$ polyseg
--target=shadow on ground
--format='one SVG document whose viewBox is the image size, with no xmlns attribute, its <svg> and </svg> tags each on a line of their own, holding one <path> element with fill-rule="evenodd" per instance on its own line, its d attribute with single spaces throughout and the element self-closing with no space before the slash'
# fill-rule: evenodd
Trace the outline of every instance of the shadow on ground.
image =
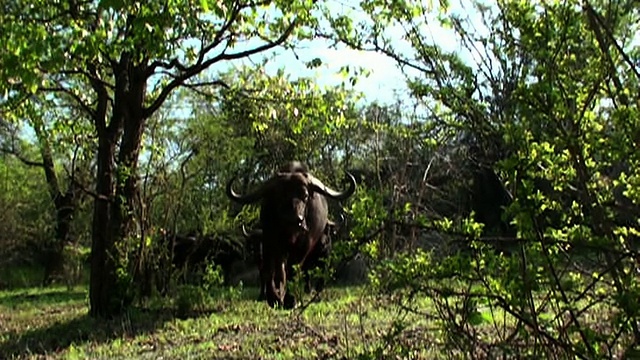
<svg viewBox="0 0 640 360">
<path fill-rule="evenodd" d="M 45 356 L 62 351 L 72 345 L 78 346 L 88 342 L 98 344 L 125 337 L 129 338 L 152 333 L 163 327 L 164 324 L 175 319 L 185 319 L 211 315 L 211 313 L 225 311 L 224 307 L 197 311 L 179 311 L 165 306 L 149 308 L 132 308 L 124 316 L 111 320 L 100 320 L 92 318 L 85 314 L 47 324 L 41 327 L 35 327 L 22 331 L 11 330 L 0 336 L 0 359 L 31 356 Z M 87 296 L 87 290 L 69 291 L 63 288 L 47 290 L 41 293 L 22 292 L 0 295 L 0 305 L 10 309 L 14 305 L 27 303 L 35 308 L 45 308 L 50 309 L 55 313 L 56 309 L 60 309 L 62 303 L 75 302 L 83 302 Z M 258 288 L 244 288 L 238 299 L 256 299 L 258 292 Z M 4 330 L 0 323 L 0 331 Z M 229 301 L 226 306 L 231 306 Z"/>
<path fill-rule="evenodd" d="M 38 355 L 45 355 L 61 351 L 67 348 L 72 344 L 77 345 L 88 342 L 102 343 L 125 336 L 135 336 L 141 334 L 154 332 L 166 322 L 175 318 L 170 311 L 131 311 L 130 313 L 119 318 L 107 321 L 94 319 L 85 314 L 66 321 L 58 322 L 46 327 L 31 329 L 20 333 L 14 332 L 5 335 L 5 340 L 0 345 L 0 358 L 8 358 Z"/>
<path fill-rule="evenodd" d="M 87 298 L 87 292 L 85 289 L 71 290 L 64 288 L 58 288 L 60 289 L 45 290 L 41 292 L 34 293 L 33 291 L 11 292 L 4 294 L 0 294 L 0 306 L 5 306 L 9 307 L 15 304 L 19 304 L 27 302 L 32 306 L 39 307 L 58 304 L 59 303 L 73 301 L 79 301 Z"/>
</svg>

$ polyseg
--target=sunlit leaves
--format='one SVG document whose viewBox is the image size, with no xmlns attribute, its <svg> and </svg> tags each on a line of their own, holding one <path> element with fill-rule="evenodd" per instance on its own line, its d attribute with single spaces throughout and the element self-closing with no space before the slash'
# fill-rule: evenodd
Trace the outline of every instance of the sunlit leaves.
<svg viewBox="0 0 640 360">
<path fill-rule="evenodd" d="M 263 72 L 245 68 L 239 73 L 234 74 L 234 80 L 229 83 L 241 84 L 236 99 L 245 103 L 244 109 L 245 113 L 244 117 L 251 120 L 253 129 L 264 142 L 260 147 L 269 148 L 269 144 L 287 151 L 284 158 L 298 158 L 308 153 L 315 151 L 343 126 L 345 122 L 345 117 L 352 116 L 354 104 L 354 97 L 352 93 L 335 89 L 322 89 L 311 79 L 299 78 L 292 81 L 282 73 L 272 76 L 268 76 Z"/>
<path fill-rule="evenodd" d="M 2 94 L 8 95 L 10 90 L 20 89 L 33 94 L 42 86 L 41 79 L 65 70 L 64 77 L 80 75 L 88 63 L 97 67 L 100 77 L 124 52 L 134 54 L 134 62 L 143 64 L 152 60 L 168 62 L 178 60 L 188 65 L 211 56 L 210 52 L 246 50 L 247 46 L 254 47 L 258 38 L 263 42 L 274 41 L 286 33 L 295 18 L 298 29 L 314 25 L 317 20 L 309 14 L 315 3 L 307 1 L 281 2 L 273 1 L 257 6 L 230 1 L 172 1 L 168 3 L 143 3 L 125 0 L 104 0 L 92 3 L 72 4 L 75 8 L 68 12 L 61 5 L 45 6 L 34 1 L 16 1 L 2 14 L 1 31 L 6 49 L 1 55 L 4 66 L 0 73 Z M 176 70 L 174 66 L 165 66 L 157 72 L 162 77 Z M 47 21 L 38 21 L 44 17 Z"/>
<path fill-rule="evenodd" d="M 209 5 L 209 0 L 200 0 L 200 5 L 202 9 L 205 13 L 209 11 L 210 10 Z"/>
<path fill-rule="evenodd" d="M 355 221 L 355 225 L 351 230 L 350 238 L 364 238 L 371 230 L 376 228 L 381 225 L 386 215 L 385 209 L 382 205 L 382 201 L 381 197 L 377 196 L 370 191 L 360 190 L 354 195 L 356 198 L 352 201 L 351 206 L 348 212 Z M 380 255 L 382 254 L 376 250 L 376 255 Z"/>
</svg>

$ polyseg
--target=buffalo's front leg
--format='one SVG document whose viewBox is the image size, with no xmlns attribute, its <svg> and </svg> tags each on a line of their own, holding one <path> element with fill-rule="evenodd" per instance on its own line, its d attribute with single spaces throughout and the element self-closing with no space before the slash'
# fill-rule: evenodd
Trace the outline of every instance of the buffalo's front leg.
<svg viewBox="0 0 640 360">
<path fill-rule="evenodd" d="M 255 261 L 258 267 L 258 281 L 260 289 L 259 290 L 259 295 L 257 301 L 262 301 L 266 300 L 266 288 L 270 281 L 270 274 L 265 264 L 264 256 L 263 251 L 263 247 L 261 241 L 260 241 L 255 259 Z"/>
<path fill-rule="evenodd" d="M 266 298 L 267 285 L 271 283 L 271 279 L 270 274 L 265 267 L 266 266 L 261 266 L 259 269 L 259 284 L 260 288 L 259 291 L 259 295 L 257 301 L 262 301 L 266 300 L 267 296 Z"/>
<path fill-rule="evenodd" d="M 286 277 L 285 264 L 282 259 L 274 259 L 269 262 L 271 271 L 270 272 L 270 280 L 267 287 L 267 301 L 270 306 L 274 307 L 277 305 L 281 306 L 284 305 L 284 299 L 286 284 Z"/>
<path fill-rule="evenodd" d="M 266 300 L 266 283 L 262 280 L 262 276 L 260 279 L 260 287 L 259 294 L 257 300 L 258 302 Z"/>
<path fill-rule="evenodd" d="M 294 296 L 288 291 L 286 291 L 286 286 L 285 289 L 285 293 L 283 297 L 283 307 L 286 309 L 291 309 L 295 307 L 295 305 L 296 301 Z M 289 265 L 285 265 L 285 267 L 284 268 L 288 277 L 293 279 L 295 276 L 293 266 Z"/>
</svg>

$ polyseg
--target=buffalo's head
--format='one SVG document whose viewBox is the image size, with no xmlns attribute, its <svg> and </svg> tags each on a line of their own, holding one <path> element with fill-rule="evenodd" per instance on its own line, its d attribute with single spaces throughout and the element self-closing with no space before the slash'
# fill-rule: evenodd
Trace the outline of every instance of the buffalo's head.
<svg viewBox="0 0 640 360">
<path fill-rule="evenodd" d="M 348 198 L 356 191 L 356 181 L 350 173 L 346 173 L 349 186 L 346 190 L 339 192 L 325 185 L 316 177 L 306 172 L 296 171 L 294 172 L 280 172 L 259 186 L 256 190 L 245 195 L 240 195 L 234 192 L 232 185 L 236 178 L 232 178 L 227 185 L 226 192 L 229 198 L 241 204 L 248 204 L 257 202 L 267 198 L 271 200 L 272 211 L 279 217 L 279 225 L 295 232 L 307 231 L 307 206 L 310 198 L 316 193 L 320 194 L 332 199 L 341 200 Z"/>
</svg>

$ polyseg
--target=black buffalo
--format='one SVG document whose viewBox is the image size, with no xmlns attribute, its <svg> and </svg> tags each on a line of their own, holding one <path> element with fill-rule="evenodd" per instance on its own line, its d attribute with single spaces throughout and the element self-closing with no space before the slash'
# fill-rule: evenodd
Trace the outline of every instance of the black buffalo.
<svg viewBox="0 0 640 360">
<path fill-rule="evenodd" d="M 304 279 L 305 291 L 310 293 L 313 288 L 317 292 L 324 290 L 325 278 L 319 278 L 314 282 L 310 273 L 316 269 L 326 269 L 331 251 L 332 245 L 332 238 L 336 236 L 336 225 L 333 221 L 328 221 L 323 237 L 306 259 L 302 268 Z M 253 253 L 253 262 L 262 274 L 264 265 L 264 259 L 262 250 L 263 242 L 262 229 L 256 229 L 248 232 L 243 224 L 242 231 L 247 241 L 247 250 Z M 266 284 L 261 278 L 257 281 L 260 285 L 258 301 L 262 301 L 266 299 Z"/>
<path fill-rule="evenodd" d="M 263 233 L 262 242 L 263 264 L 261 273 L 262 283 L 266 284 L 266 298 L 270 306 L 280 305 L 289 308 L 294 306 L 295 300 L 291 295 L 286 293 L 286 285 L 287 277 L 293 277 L 293 266 L 299 264 L 304 270 L 306 260 L 322 242 L 328 222 L 328 205 L 325 196 L 337 200 L 345 200 L 356 191 L 356 181 L 350 173 L 346 173 L 349 184 L 349 189 L 339 192 L 325 185 L 308 171 L 305 165 L 298 162 L 292 162 L 280 168 L 278 172 L 254 191 L 244 195 L 239 195 L 233 191 L 232 187 L 235 177 L 231 179 L 227 185 L 226 192 L 229 198 L 241 204 L 249 204 L 261 201 L 260 223 Z"/>
</svg>

